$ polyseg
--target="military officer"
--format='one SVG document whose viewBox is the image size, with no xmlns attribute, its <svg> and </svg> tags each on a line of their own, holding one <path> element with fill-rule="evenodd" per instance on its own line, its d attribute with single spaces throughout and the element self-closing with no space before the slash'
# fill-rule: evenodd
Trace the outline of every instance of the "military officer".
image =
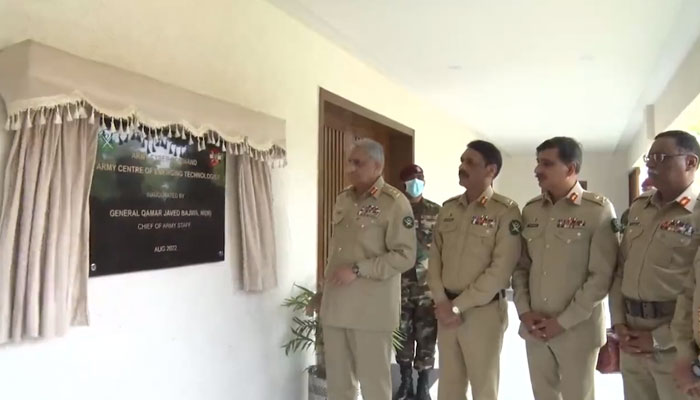
<svg viewBox="0 0 700 400">
<path fill-rule="evenodd" d="M 504 294 L 521 252 L 521 241 L 519 236 L 521 229 L 520 213 L 517 204 L 506 197 L 494 192 L 492 184 L 502 167 L 501 152 L 491 143 L 478 140 L 470 143 L 462 155 L 459 170 L 459 182 L 467 191 L 445 202 L 438 216 L 428 270 L 428 282 L 436 305 L 440 375 L 438 382 L 438 400 L 466 400 L 467 386 L 471 383 L 474 400 L 496 400 L 498 396 L 500 354 L 507 322 L 507 301 Z"/>
<path fill-rule="evenodd" d="M 579 144 L 570 137 L 554 137 L 537 146 L 537 163 L 535 174 L 543 193 L 528 202 L 523 209 L 523 222 L 524 254 L 515 271 L 512 280 L 516 305 L 521 322 L 520 335 L 525 339 L 530 375 L 534 396 L 537 400 L 594 400 L 594 370 L 599 349 L 605 342 L 605 331 L 602 301 L 607 294 L 612 280 L 618 247 L 618 232 L 620 226 L 616 219 L 612 204 L 604 197 L 584 190 L 577 181 L 582 162 L 582 152 Z"/>
<path fill-rule="evenodd" d="M 423 197 L 425 181 L 423 169 L 419 165 L 412 164 L 405 167 L 400 173 L 400 178 L 405 184 L 404 192 L 410 201 L 415 220 L 417 240 L 417 253 L 415 267 L 403 273 L 401 279 L 401 305 L 400 328 L 405 336 L 401 347 L 396 354 L 396 360 L 401 372 L 401 383 L 393 398 L 397 400 L 430 400 L 429 387 L 429 374 L 434 365 L 435 348 L 437 335 L 437 323 L 434 312 L 434 303 L 428 286 L 426 277 L 430 247 L 433 239 L 433 229 L 440 209 L 439 205 Z M 418 371 L 418 381 L 414 394 L 412 368 Z"/>
<path fill-rule="evenodd" d="M 669 131 L 657 135 L 645 159 L 651 181 L 656 188 L 642 194 L 631 205 L 621 245 L 618 265 L 610 295 L 610 306 L 613 326 L 619 338 L 621 350 L 620 363 L 626 400 L 669 400 L 687 398 L 675 386 L 672 375 L 676 352 L 670 329 L 678 295 L 682 292 L 683 283 L 688 278 L 698 244 L 696 218 L 691 214 L 699 209 L 697 199 L 700 192 L 693 182 L 700 154 L 700 147 L 696 139 L 688 133 L 680 131 Z M 686 335 L 691 334 L 689 326 Z"/>
<path fill-rule="evenodd" d="M 414 266 L 416 254 L 416 238 L 413 215 L 409 201 L 399 190 L 385 183 L 382 177 L 384 155 L 382 146 L 373 140 L 364 139 L 357 141 L 348 158 L 348 178 L 352 185 L 337 196 L 332 218 L 333 230 L 329 257 L 325 271 L 326 281 L 322 298 L 320 315 L 324 340 L 329 400 L 356 400 L 358 380 L 364 400 L 391 400 L 391 379 L 390 364 L 392 345 L 392 331 L 399 326 L 401 274 Z"/>
</svg>

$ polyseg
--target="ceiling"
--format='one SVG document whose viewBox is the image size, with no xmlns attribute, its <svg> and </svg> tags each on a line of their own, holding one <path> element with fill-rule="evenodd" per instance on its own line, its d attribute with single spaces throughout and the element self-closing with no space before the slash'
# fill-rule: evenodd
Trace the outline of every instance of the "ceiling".
<svg viewBox="0 0 700 400">
<path fill-rule="evenodd" d="M 530 152 L 536 144 L 553 135 L 576 136 L 588 150 L 614 150 L 624 145 L 641 122 L 643 106 L 654 101 L 700 33 L 700 0 L 598 0 L 576 1 L 546 0 L 442 0 L 438 2 L 426 0 L 267 0 L 391 78 L 445 109 L 481 135 L 492 140 L 510 154 Z"/>
</svg>

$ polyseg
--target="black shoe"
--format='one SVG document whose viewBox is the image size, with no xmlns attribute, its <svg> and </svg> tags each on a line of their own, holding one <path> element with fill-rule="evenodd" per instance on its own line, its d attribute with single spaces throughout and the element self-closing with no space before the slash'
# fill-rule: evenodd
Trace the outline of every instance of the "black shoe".
<svg viewBox="0 0 700 400">
<path fill-rule="evenodd" d="M 394 395 L 392 399 L 395 400 L 413 400 L 414 392 L 412 371 L 411 367 L 401 367 L 401 383 L 397 391 Z"/>
<path fill-rule="evenodd" d="M 415 400 L 431 400 L 430 393 L 429 395 L 430 384 L 429 380 L 430 370 L 423 370 L 419 372 L 419 375 L 416 388 L 416 393 Z"/>
</svg>

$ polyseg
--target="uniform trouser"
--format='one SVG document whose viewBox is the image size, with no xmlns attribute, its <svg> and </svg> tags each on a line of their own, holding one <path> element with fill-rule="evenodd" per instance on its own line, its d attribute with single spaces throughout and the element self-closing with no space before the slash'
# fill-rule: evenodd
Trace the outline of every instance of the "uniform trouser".
<svg viewBox="0 0 700 400">
<path fill-rule="evenodd" d="M 580 337 L 570 336 L 561 336 L 548 342 L 543 342 L 533 339 L 526 340 L 526 348 L 531 382 L 534 396 L 536 400 L 594 400 L 595 396 L 594 389 L 594 373 L 600 347 L 582 346 Z M 567 335 L 567 331 L 561 334 Z"/>
<path fill-rule="evenodd" d="M 472 385 L 473 400 L 497 400 L 498 396 L 500 365 L 500 355 L 502 347 L 504 333 L 508 324 L 507 313 L 507 301 L 502 298 L 486 305 L 468 310 L 461 315 L 463 322 L 458 328 L 449 329 L 438 326 L 439 373 L 438 388 L 438 400 L 466 400 L 466 395 L 468 384 Z"/>
<path fill-rule="evenodd" d="M 674 348 L 668 350 L 656 352 L 647 356 L 631 355 L 621 351 L 620 364 L 623 380 L 625 400 L 666 400 L 689 399 L 683 393 L 678 390 L 672 376 L 676 356 L 676 352 Z M 639 330 L 652 330 L 663 324 L 667 324 L 670 317 L 665 320 L 653 320 L 637 318 L 627 315 L 628 328 Z"/>
<path fill-rule="evenodd" d="M 323 325 L 323 333 L 327 380 L 329 400 L 355 400 L 357 396 L 357 384 L 359 380 L 362 395 L 364 400 L 391 400 L 391 364 L 392 336 L 391 331 L 373 331 L 339 328 Z"/>
<path fill-rule="evenodd" d="M 434 311 L 434 304 L 429 296 L 402 296 L 400 327 L 405 336 L 405 340 L 402 341 L 402 347 L 396 351 L 396 360 L 398 365 L 402 368 L 410 368 L 412 365 L 416 370 L 421 371 L 433 368 L 434 364 L 435 351 L 437 332 L 437 323 Z"/>
</svg>

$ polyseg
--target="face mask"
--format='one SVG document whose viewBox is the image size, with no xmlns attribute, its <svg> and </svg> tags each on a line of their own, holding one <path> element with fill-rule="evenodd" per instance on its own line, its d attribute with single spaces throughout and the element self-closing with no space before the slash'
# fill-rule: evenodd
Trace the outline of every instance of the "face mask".
<svg viewBox="0 0 700 400">
<path fill-rule="evenodd" d="M 414 179 L 409 181 L 405 182 L 406 192 L 410 197 L 414 198 L 418 198 L 423 192 L 424 187 L 426 182 L 418 179 Z"/>
</svg>

